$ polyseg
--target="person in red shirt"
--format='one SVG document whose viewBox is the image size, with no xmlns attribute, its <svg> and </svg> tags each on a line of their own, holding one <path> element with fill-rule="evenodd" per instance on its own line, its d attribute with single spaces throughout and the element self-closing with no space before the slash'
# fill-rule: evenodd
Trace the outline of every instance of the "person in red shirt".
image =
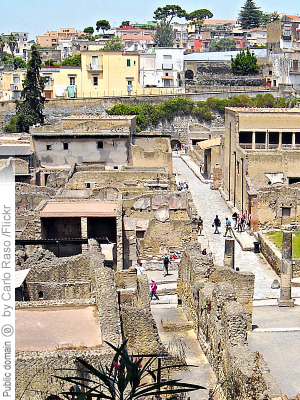
<svg viewBox="0 0 300 400">
<path fill-rule="evenodd" d="M 150 300 L 152 300 L 153 296 L 154 296 L 156 300 L 159 300 L 159 298 L 156 293 L 157 289 L 157 285 L 155 281 L 153 280 L 151 280 L 151 289 Z"/>
</svg>

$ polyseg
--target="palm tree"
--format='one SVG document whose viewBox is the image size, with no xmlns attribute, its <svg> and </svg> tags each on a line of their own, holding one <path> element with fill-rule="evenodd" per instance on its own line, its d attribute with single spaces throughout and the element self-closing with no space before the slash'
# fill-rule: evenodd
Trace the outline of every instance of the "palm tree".
<svg viewBox="0 0 300 400">
<path fill-rule="evenodd" d="M 18 44 L 17 41 L 16 37 L 12 34 L 11 33 L 7 40 L 8 45 L 10 49 L 12 56 L 13 61 L 14 59 L 14 53 L 16 49 Z"/>
</svg>

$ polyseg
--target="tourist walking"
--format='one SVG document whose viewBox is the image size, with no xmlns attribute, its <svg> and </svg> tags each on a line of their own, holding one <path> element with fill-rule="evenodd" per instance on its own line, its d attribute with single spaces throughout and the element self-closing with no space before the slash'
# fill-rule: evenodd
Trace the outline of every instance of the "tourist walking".
<svg viewBox="0 0 300 400">
<path fill-rule="evenodd" d="M 234 223 L 234 229 L 238 228 L 237 227 L 237 219 L 238 215 L 237 212 L 234 212 L 232 215 L 232 219 Z"/>
<path fill-rule="evenodd" d="M 152 300 L 153 296 L 154 296 L 156 300 L 159 300 L 159 298 L 156 293 L 157 289 L 157 285 L 155 281 L 153 280 L 151 280 L 151 289 L 150 300 Z"/>
<path fill-rule="evenodd" d="M 216 228 L 215 229 L 214 234 L 220 234 L 219 229 L 217 229 L 221 226 L 221 222 L 217 214 L 215 218 L 212 226 Z"/>
<path fill-rule="evenodd" d="M 242 221 L 239 215 L 238 214 L 237 221 L 237 230 L 238 232 L 242 232 L 243 231 L 242 222 Z"/>
<path fill-rule="evenodd" d="M 164 267 L 164 276 L 168 275 L 168 271 L 170 260 L 167 253 L 165 253 L 165 256 L 163 261 Z"/>
<path fill-rule="evenodd" d="M 198 223 L 198 236 L 202 236 L 203 224 L 203 218 L 202 220 L 201 216 L 199 216 Z"/>
<path fill-rule="evenodd" d="M 243 212 L 241 219 L 242 229 L 244 232 L 245 228 L 246 222 L 246 217 L 244 213 Z"/>
<path fill-rule="evenodd" d="M 225 234 L 222 236 L 226 237 L 227 235 L 227 233 L 229 233 L 229 237 L 232 237 L 232 230 L 231 221 L 227 218 L 225 218 L 226 222 L 226 227 Z"/>
</svg>

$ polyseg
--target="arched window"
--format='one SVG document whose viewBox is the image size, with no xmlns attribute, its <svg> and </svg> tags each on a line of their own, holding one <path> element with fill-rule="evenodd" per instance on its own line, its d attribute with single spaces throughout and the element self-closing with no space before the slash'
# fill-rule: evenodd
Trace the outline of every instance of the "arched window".
<svg viewBox="0 0 300 400">
<path fill-rule="evenodd" d="M 39 291 L 38 295 L 39 297 L 39 299 L 43 299 L 43 291 Z"/>
<path fill-rule="evenodd" d="M 185 73 L 185 79 L 192 80 L 194 79 L 194 74 L 192 70 L 187 70 Z"/>
</svg>

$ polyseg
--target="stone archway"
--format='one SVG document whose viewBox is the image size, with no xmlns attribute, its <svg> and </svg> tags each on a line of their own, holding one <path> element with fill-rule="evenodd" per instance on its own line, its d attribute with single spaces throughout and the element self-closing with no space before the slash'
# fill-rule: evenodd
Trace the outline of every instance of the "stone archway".
<svg viewBox="0 0 300 400">
<path fill-rule="evenodd" d="M 172 139 L 171 142 L 171 146 L 172 150 L 175 150 L 177 148 L 179 151 L 181 148 L 181 143 L 180 141 L 176 139 Z"/>
<path fill-rule="evenodd" d="M 186 70 L 185 73 L 185 79 L 189 80 L 193 80 L 194 78 L 194 72 L 191 70 Z"/>
</svg>

